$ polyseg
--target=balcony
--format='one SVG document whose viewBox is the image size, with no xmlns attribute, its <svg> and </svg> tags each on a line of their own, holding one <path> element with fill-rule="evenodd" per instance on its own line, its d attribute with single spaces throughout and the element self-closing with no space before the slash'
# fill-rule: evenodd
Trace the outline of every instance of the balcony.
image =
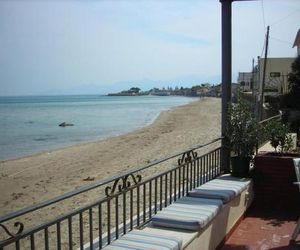
<svg viewBox="0 0 300 250">
<path fill-rule="evenodd" d="M 124 173 L 118 176 L 88 185 L 52 199 L 8 214 L 0 218 L 0 249 L 101 249 L 112 242 L 136 228 L 140 228 L 150 222 L 153 216 L 159 211 L 187 195 L 188 191 L 217 177 L 223 172 L 220 155 L 221 149 L 220 143 L 221 137 L 211 142 L 202 145 L 198 145 L 183 152 L 179 152 Z M 76 203 L 76 197 L 83 195 L 88 196 L 89 192 L 97 193 L 99 198 L 87 204 L 71 206 L 68 213 L 59 215 L 59 207 L 71 200 Z M 32 221 L 39 221 L 38 226 Z M 45 216 L 51 213 L 52 217 Z"/>
<path fill-rule="evenodd" d="M 221 162 L 221 153 L 220 138 L 206 144 L 198 145 L 183 152 L 176 153 L 165 158 L 154 161 L 146 165 L 112 178 L 83 187 L 50 200 L 41 203 L 6 215 L 0 218 L 1 232 L 0 249 L 114 249 L 114 243 L 133 232 L 148 232 L 152 235 L 167 235 L 167 239 L 180 239 L 180 249 L 196 249 L 200 245 L 205 249 L 284 249 L 288 247 L 290 239 L 300 213 L 298 207 L 287 204 L 283 207 L 273 207 L 263 206 L 257 201 L 252 202 L 252 181 L 247 182 L 244 189 L 227 203 L 219 206 L 218 210 L 204 226 L 195 231 L 183 230 L 176 228 L 153 226 L 153 218 L 175 204 L 184 200 L 191 191 L 197 187 L 206 185 L 220 179 L 224 172 Z M 87 195 L 90 191 L 99 193 L 99 199 L 86 205 L 80 205 L 65 214 L 49 218 L 42 218 L 46 210 L 57 208 L 70 199 L 75 199 L 79 195 Z M 35 218 L 39 218 L 40 224 L 36 225 L 30 222 Z M 183 216 L 190 214 L 190 209 L 185 209 Z M 152 236 L 153 241 L 159 236 Z M 227 189 L 222 187 L 221 192 Z"/>
</svg>

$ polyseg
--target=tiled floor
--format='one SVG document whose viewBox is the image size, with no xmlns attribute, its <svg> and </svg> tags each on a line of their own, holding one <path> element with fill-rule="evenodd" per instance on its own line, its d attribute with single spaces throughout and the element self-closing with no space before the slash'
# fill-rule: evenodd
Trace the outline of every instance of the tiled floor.
<svg viewBox="0 0 300 250">
<path fill-rule="evenodd" d="M 300 249 L 300 243 L 293 247 L 294 248 L 289 247 L 289 241 L 293 232 L 300 213 L 300 207 L 299 210 L 289 208 L 287 203 L 287 208 L 261 207 L 251 207 L 247 213 L 244 220 L 237 227 L 221 249 L 224 250 L 243 250 L 247 249 L 256 250 L 264 250 L 271 249 L 275 250 L 294 249 Z"/>
</svg>

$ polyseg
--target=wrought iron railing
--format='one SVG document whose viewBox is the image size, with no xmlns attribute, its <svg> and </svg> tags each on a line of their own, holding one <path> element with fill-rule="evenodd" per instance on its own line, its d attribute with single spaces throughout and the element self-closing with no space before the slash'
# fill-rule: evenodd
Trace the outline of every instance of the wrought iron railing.
<svg viewBox="0 0 300 250">
<path fill-rule="evenodd" d="M 88 185 L 50 200 L 17 211 L 0 217 L 0 249 L 101 249 L 106 245 L 137 227 L 140 227 L 149 222 L 154 214 L 178 199 L 186 195 L 188 191 L 218 176 L 222 171 L 220 137 L 208 143 L 196 146 L 187 150 L 150 163 L 144 166 L 137 168 L 115 177 Z M 96 192 L 98 198 L 88 205 L 80 205 L 67 213 L 38 224 L 38 225 L 28 223 L 37 217 L 30 217 L 35 213 L 41 213 L 42 219 L 44 209 L 51 209 L 61 206 L 62 202 L 75 198 L 81 194 L 85 194 L 91 191 Z"/>
</svg>

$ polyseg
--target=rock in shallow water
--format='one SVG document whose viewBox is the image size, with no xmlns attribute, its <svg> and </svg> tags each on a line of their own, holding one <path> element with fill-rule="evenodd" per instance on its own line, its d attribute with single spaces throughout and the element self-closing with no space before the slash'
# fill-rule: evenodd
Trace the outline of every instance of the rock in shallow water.
<svg viewBox="0 0 300 250">
<path fill-rule="evenodd" d="M 59 126 L 62 127 L 70 126 L 74 126 L 74 124 L 63 122 L 64 123 L 60 123 Z"/>
</svg>

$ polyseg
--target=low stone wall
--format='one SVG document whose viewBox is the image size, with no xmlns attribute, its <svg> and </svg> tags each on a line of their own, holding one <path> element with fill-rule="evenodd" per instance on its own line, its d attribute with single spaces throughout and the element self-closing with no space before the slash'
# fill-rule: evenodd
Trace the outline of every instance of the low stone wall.
<svg viewBox="0 0 300 250">
<path fill-rule="evenodd" d="M 168 236 L 173 239 L 174 237 L 183 241 L 182 249 L 191 250 L 214 250 L 221 246 L 233 231 L 243 217 L 246 211 L 251 204 L 253 200 L 253 186 L 251 181 L 249 185 L 243 192 L 228 203 L 222 207 L 221 211 L 218 214 L 204 229 L 198 232 L 189 231 L 185 230 L 176 230 L 178 229 L 152 227 L 151 224 L 141 230 L 158 235 Z"/>
<path fill-rule="evenodd" d="M 230 202 L 225 205 L 224 206 L 221 211 L 213 220 L 203 231 L 198 233 L 198 235 L 189 242 L 185 244 L 183 249 L 192 250 L 199 250 L 199 246 L 201 246 L 201 249 L 209 250 L 213 250 L 220 246 L 231 233 L 240 220 L 242 219 L 247 209 L 251 204 L 253 200 L 253 193 L 252 182 L 246 190 L 236 197 Z"/>
<path fill-rule="evenodd" d="M 222 207 L 218 214 L 200 231 L 196 231 L 183 230 L 171 228 L 153 226 L 151 222 L 141 229 L 145 234 L 149 234 L 161 236 L 165 238 L 178 240 L 182 241 L 182 245 L 181 249 L 192 250 L 212 250 L 216 249 L 224 243 L 226 239 L 231 233 L 242 219 L 246 211 L 251 204 L 253 200 L 253 186 L 252 181 L 249 181 L 246 189 L 229 202 L 222 206 Z M 85 249 L 90 249 L 87 245 Z M 112 249 L 111 246 L 107 248 Z M 185 211 L 188 213 L 190 211 Z"/>
</svg>

